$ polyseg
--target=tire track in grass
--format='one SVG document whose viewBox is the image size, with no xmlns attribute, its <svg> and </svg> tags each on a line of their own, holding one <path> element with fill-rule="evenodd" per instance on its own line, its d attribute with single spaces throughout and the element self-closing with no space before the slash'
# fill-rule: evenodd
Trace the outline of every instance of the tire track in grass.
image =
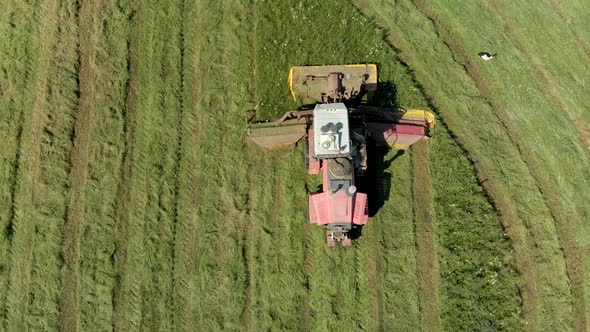
<svg viewBox="0 0 590 332">
<path fill-rule="evenodd" d="M 22 135 L 19 144 L 19 163 L 17 173 L 18 180 L 15 188 L 14 205 L 14 213 L 9 228 L 13 232 L 12 245 L 10 252 L 11 259 L 6 304 L 6 326 L 8 330 L 19 331 L 25 330 L 29 296 L 29 283 L 31 279 L 32 259 L 32 254 L 35 243 L 33 207 L 35 196 L 40 148 L 39 144 L 46 117 L 45 111 L 47 92 L 48 75 L 53 47 L 56 41 L 57 3 L 52 0 L 47 0 L 42 2 L 43 14 L 39 18 L 39 42 L 35 67 L 32 83 L 33 96 L 31 102 L 23 101 L 24 112 L 31 112 L 23 116 Z M 41 15 L 38 7 L 34 13 Z"/>
<path fill-rule="evenodd" d="M 80 101 L 80 107 L 76 115 L 76 120 L 74 132 L 74 142 L 71 157 L 71 196 L 68 207 L 64 227 L 62 255 L 64 260 L 64 272 L 62 290 L 62 300 L 60 310 L 61 321 L 60 325 L 63 330 L 70 331 L 77 331 L 79 318 L 78 301 L 78 267 L 80 240 L 80 232 L 81 226 L 84 221 L 84 194 L 86 183 L 88 160 L 89 138 L 93 130 L 94 82 L 96 77 L 95 50 L 100 27 L 97 25 L 101 22 L 98 17 L 102 9 L 102 1 L 95 2 L 85 1 L 80 6 L 80 11 L 78 19 L 79 33 L 80 69 L 79 75 Z"/>
<path fill-rule="evenodd" d="M 191 331 L 195 329 L 191 319 L 194 308 L 193 299 L 195 291 L 191 280 L 194 264 L 193 254 L 195 246 L 196 236 L 197 208 L 202 196 L 202 191 L 197 180 L 196 153 L 196 147 L 200 144 L 201 134 L 199 117 L 202 94 L 202 82 L 207 81 L 208 77 L 202 67 L 201 58 L 201 44 L 203 36 L 201 25 L 201 2 L 195 2 L 186 0 L 184 4 L 183 15 L 184 20 L 183 31 L 183 39 L 182 112 L 179 166 L 177 215 L 174 233 L 174 261 L 173 330 Z"/>
<path fill-rule="evenodd" d="M 583 289 L 578 288 L 583 286 L 583 272 L 579 265 L 580 259 L 573 241 L 573 231 L 569 229 L 570 225 L 569 221 L 564 219 L 563 213 L 559 207 L 559 196 L 552 187 L 544 175 L 542 169 L 526 144 L 524 139 L 504 110 L 498 97 L 484 81 L 478 69 L 468 59 L 467 53 L 459 41 L 454 38 L 442 21 L 438 19 L 432 8 L 422 0 L 415 0 L 415 4 L 421 12 L 433 22 L 441 36 L 455 53 L 459 61 L 464 64 L 466 70 L 476 84 L 482 95 L 487 98 L 510 138 L 518 149 L 520 154 L 542 195 L 554 221 L 558 229 L 559 237 L 566 263 L 569 280 L 577 289 L 572 290 L 577 302 L 575 308 L 576 313 L 584 312 Z M 576 327 L 585 326 L 585 315 L 582 315 L 584 321 L 579 321 L 580 317 L 576 317 Z"/>
<path fill-rule="evenodd" d="M 412 146 L 411 155 L 411 159 L 413 180 L 412 184 L 414 217 L 416 237 L 418 271 L 419 281 L 419 291 L 421 314 L 421 320 L 422 330 L 427 331 L 438 331 L 442 330 L 438 307 L 438 268 L 437 255 L 435 247 L 434 233 L 434 229 L 432 217 L 432 199 L 429 166 L 428 147 L 426 140 L 422 140 Z"/>
</svg>

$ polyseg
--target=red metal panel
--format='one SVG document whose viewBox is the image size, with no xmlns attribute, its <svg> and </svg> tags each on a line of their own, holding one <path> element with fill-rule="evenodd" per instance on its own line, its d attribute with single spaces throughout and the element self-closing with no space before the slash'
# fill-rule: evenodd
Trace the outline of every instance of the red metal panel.
<svg viewBox="0 0 590 332">
<path fill-rule="evenodd" d="M 357 193 L 355 199 L 354 213 L 353 222 L 354 224 L 363 225 L 367 222 L 368 218 L 367 211 L 367 195 L 363 193 Z"/>
<path fill-rule="evenodd" d="M 310 195 L 308 198 L 308 210 L 310 223 L 315 223 L 317 222 L 317 218 L 314 207 L 312 197 L 314 197 Z"/>
<path fill-rule="evenodd" d="M 314 209 L 313 214 L 315 218 L 315 222 L 319 225 L 324 225 L 330 222 L 329 207 L 327 199 L 327 193 L 325 192 L 310 195 L 310 209 Z"/>
</svg>

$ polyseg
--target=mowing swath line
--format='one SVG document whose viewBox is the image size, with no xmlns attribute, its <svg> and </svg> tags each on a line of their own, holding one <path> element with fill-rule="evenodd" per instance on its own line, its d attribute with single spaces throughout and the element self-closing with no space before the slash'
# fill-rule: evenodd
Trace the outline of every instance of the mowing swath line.
<svg viewBox="0 0 590 332">
<path fill-rule="evenodd" d="M 173 326 L 175 330 L 190 331 L 194 330 L 191 318 L 193 310 L 193 292 L 190 277 L 193 270 L 193 252 L 196 235 L 195 221 L 201 193 L 197 180 L 195 161 L 196 157 L 194 147 L 198 146 L 200 138 L 200 131 L 198 118 L 200 111 L 200 100 L 202 93 L 202 84 L 207 78 L 201 67 L 200 51 L 202 34 L 200 25 L 201 13 L 200 2 L 195 3 L 194 6 L 188 6 L 189 0 L 184 2 L 183 19 L 185 23 L 183 27 L 183 43 L 182 112 L 180 149 L 179 164 L 177 215 L 175 230 L 174 269 Z M 181 179 L 188 179 L 188 187 L 187 189 Z M 185 200 L 189 206 L 184 205 Z M 193 20 L 187 19 L 194 16 Z"/>
<path fill-rule="evenodd" d="M 432 216 L 432 199 L 428 155 L 428 150 L 427 141 L 423 140 L 413 145 L 412 149 L 411 158 L 413 181 L 412 185 L 416 239 L 419 282 L 419 291 L 421 314 L 421 322 L 423 331 L 439 331 L 442 329 L 439 315 L 438 304 L 438 268 L 437 257 L 434 240 L 434 232 Z"/>
<path fill-rule="evenodd" d="M 571 27 L 570 23 L 570 19 L 563 11 L 560 6 L 558 1 L 554 0 L 546 0 L 554 11 L 562 18 L 568 28 L 575 37 L 578 43 L 582 48 L 588 57 L 590 57 L 590 46 L 588 42 L 582 37 L 580 35 L 576 30 Z"/>
<path fill-rule="evenodd" d="M 559 234 L 560 243 L 565 257 L 567 271 L 571 284 L 571 292 L 575 299 L 574 305 L 575 311 L 574 319 L 575 329 L 579 331 L 587 330 L 585 294 L 584 286 L 585 280 L 582 256 L 576 244 L 575 235 L 575 231 L 572 225 L 571 219 L 567 217 L 560 207 L 559 194 L 554 190 L 552 185 L 545 180 L 541 170 L 538 170 L 535 177 L 543 190 L 547 203 L 556 222 Z M 590 152 L 590 138 L 588 129 L 583 122 L 576 121 L 566 103 L 555 89 L 553 83 L 548 79 L 548 75 L 541 65 L 539 59 L 529 52 L 524 44 L 516 34 L 512 30 L 508 21 L 508 17 L 505 12 L 504 8 L 496 1 L 491 1 L 492 10 L 494 10 L 503 23 L 504 29 L 507 34 L 512 40 L 520 51 L 531 61 L 533 70 L 540 80 L 543 88 L 556 100 L 575 126 L 578 133 L 579 137 L 587 151 Z"/>
<path fill-rule="evenodd" d="M 98 17 L 101 11 L 102 1 L 98 0 L 97 2 L 86 1 L 81 4 L 78 17 L 80 64 L 79 82 L 80 94 L 80 107 L 76 115 L 74 143 L 71 156 L 71 198 L 67 209 L 66 220 L 64 226 L 62 255 L 64 260 L 64 272 L 62 290 L 62 299 L 60 311 L 61 329 L 68 331 L 77 331 L 79 318 L 78 305 L 78 266 L 80 239 L 80 228 L 84 220 L 84 193 L 86 182 L 88 160 L 89 138 L 93 129 L 94 82 L 96 74 L 95 70 L 96 66 L 94 62 L 97 36 L 100 30 Z"/>
<path fill-rule="evenodd" d="M 489 100 L 490 104 L 512 142 L 518 149 L 520 156 L 527 165 L 530 173 L 530 166 L 525 159 L 522 144 L 517 144 L 517 141 L 522 142 L 518 137 L 518 132 L 509 120 L 507 116 L 500 107 L 496 97 L 482 79 L 474 65 L 470 63 L 465 51 L 459 42 L 455 40 L 430 7 L 424 0 L 413 0 L 416 7 L 425 17 L 429 18 L 435 27 L 439 36 L 458 58 L 459 61 L 463 61 L 463 65 L 467 73 L 471 77 L 481 94 Z M 517 254 L 517 264 L 521 269 L 523 279 L 527 280 L 523 288 L 523 308 L 525 320 L 530 323 L 527 327 L 531 330 L 537 330 L 535 324 L 538 320 L 539 314 L 537 297 L 534 285 L 529 286 L 533 278 L 528 270 L 530 266 L 527 259 L 518 260 L 525 251 L 522 249 L 521 254 Z M 497 201 L 501 201 L 498 196 L 493 194 L 496 191 L 491 191 L 492 195 Z M 510 237 L 515 240 L 520 238 L 519 234 L 513 237 L 511 233 Z M 508 216 L 502 208 L 500 208 L 502 215 Z M 514 225 L 510 220 L 507 225 Z M 507 230 L 513 227 L 507 226 Z M 519 244 L 515 245 L 515 251 Z M 507 218 L 508 221 L 513 218 Z"/>
<path fill-rule="evenodd" d="M 35 93 L 35 100 L 28 116 L 24 116 L 23 132 L 19 146 L 19 153 L 22 158 L 18 167 L 18 176 L 21 180 L 17 185 L 14 202 L 15 210 L 12 221 L 14 234 L 11 250 L 12 257 L 7 298 L 7 308 L 6 321 L 8 330 L 19 331 L 25 330 L 25 318 L 28 300 L 28 290 L 30 278 L 32 249 L 35 244 L 34 225 L 31 224 L 33 205 L 35 198 L 35 188 L 37 179 L 38 161 L 40 145 L 38 144 L 45 119 L 44 111 L 47 97 L 47 78 L 52 54 L 51 50 L 55 42 L 57 7 L 57 3 L 53 0 L 46 0 L 40 7 L 44 9 L 40 21 L 39 44 L 36 67 L 33 84 Z"/>
<path fill-rule="evenodd" d="M 555 83 L 549 79 L 549 74 L 543 67 L 539 58 L 529 51 L 523 42 L 512 29 L 510 25 L 508 16 L 501 4 L 497 1 L 485 1 L 484 6 L 488 11 L 496 13 L 503 24 L 504 30 L 519 50 L 529 61 L 534 72 L 540 81 L 540 85 L 547 93 L 553 97 L 570 120 L 576 129 L 580 140 L 587 152 L 590 152 L 590 129 L 584 122 L 574 115 L 572 111 L 566 102 L 555 88 Z"/>
<path fill-rule="evenodd" d="M 417 1 L 417 7 L 425 15 L 430 18 L 437 28 L 441 36 L 456 53 L 455 53 L 464 64 L 467 71 L 476 84 L 481 93 L 488 98 L 496 114 L 506 130 L 507 134 L 518 149 L 520 154 L 535 182 L 551 214 L 553 220 L 557 227 L 570 280 L 574 287 L 583 287 L 583 271 L 575 265 L 580 265 L 580 258 L 573 243 L 573 233 L 567 220 L 564 219 L 563 211 L 559 207 L 559 196 L 545 177 L 538 163 L 527 146 L 523 137 L 510 120 L 501 106 L 499 99 L 486 84 L 478 70 L 468 59 L 467 53 L 463 47 L 451 34 L 428 5 L 422 1 Z M 577 303 L 574 304 L 576 312 L 584 312 L 583 288 L 579 290 L 575 289 L 571 291 L 577 299 Z M 583 323 L 576 317 L 576 326 L 585 326 L 585 318 L 583 314 Z"/>
<path fill-rule="evenodd" d="M 477 158 L 477 155 L 469 154 L 474 161 L 474 166 L 477 171 L 477 176 L 486 191 L 494 200 L 495 206 L 501 215 L 501 220 L 516 252 L 515 259 L 523 282 L 521 287 L 524 304 L 524 319 L 532 323 L 527 326 L 529 330 L 536 330 L 534 325 L 538 320 L 538 299 L 536 292 L 535 279 L 529 253 L 527 249 L 526 238 L 527 229 L 519 220 L 518 213 L 514 208 L 501 184 L 491 180 L 487 181 L 489 177 L 485 175 L 495 173 L 493 165 L 486 159 Z M 460 123 L 453 113 L 446 110 L 444 106 L 449 104 L 442 98 L 428 91 L 435 88 L 430 82 L 430 76 L 419 66 L 413 66 L 413 75 L 419 88 L 424 91 L 424 95 L 429 95 L 431 103 L 436 107 L 450 125 L 459 127 Z M 404 36 L 393 29 L 388 21 L 374 12 L 374 18 L 386 31 L 386 40 L 390 43 L 396 45 L 405 45 Z M 471 132 L 461 131 L 462 137 L 455 137 L 457 142 L 465 152 L 469 148 L 477 149 L 473 142 L 478 142 L 477 138 Z M 400 59 L 403 63 L 414 64 L 419 62 L 410 51 L 400 52 Z M 357 2 L 363 11 L 373 10 L 364 2 Z M 410 50 L 409 46 L 405 48 Z"/>
<path fill-rule="evenodd" d="M 117 272 L 117 282 L 113 290 L 113 329 L 119 331 L 126 331 L 125 324 L 126 316 L 125 309 L 126 305 L 122 290 L 126 271 L 128 248 L 127 237 L 128 239 L 129 209 L 127 200 L 129 196 L 128 189 L 131 183 L 132 169 L 132 158 L 136 133 L 139 91 L 135 85 L 139 82 L 140 72 L 138 66 L 140 62 L 141 54 L 139 49 L 140 45 L 141 21 L 141 12 L 133 16 L 130 24 L 131 32 L 128 41 L 129 47 L 128 60 L 130 71 L 127 89 L 124 130 L 125 138 L 125 148 L 122 160 L 119 183 L 115 200 L 116 210 L 117 227 L 116 250 L 114 256 L 115 271 Z M 137 3 L 131 3 L 132 12 L 138 12 Z"/>
</svg>

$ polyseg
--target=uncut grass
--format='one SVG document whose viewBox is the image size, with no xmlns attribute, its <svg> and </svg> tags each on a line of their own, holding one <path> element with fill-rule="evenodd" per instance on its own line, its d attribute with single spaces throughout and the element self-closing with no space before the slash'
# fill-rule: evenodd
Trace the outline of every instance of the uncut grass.
<svg viewBox="0 0 590 332">
<path fill-rule="evenodd" d="M 22 128 L 23 104 L 27 99 L 19 92 L 25 90 L 30 83 L 31 77 L 31 69 L 36 59 L 34 55 L 37 41 L 33 38 L 38 29 L 35 14 L 34 5 L 18 2 L 5 2 L 0 19 L 0 88 L 2 92 L 0 96 L 0 109 L 4 110 L 0 115 L 0 243 L 0 326 L 5 326 L 6 298 L 8 288 L 10 263 L 10 246 L 12 239 L 12 232 L 13 200 L 16 183 L 17 168 L 19 164 L 19 144 Z"/>
<path fill-rule="evenodd" d="M 440 310 L 444 329 L 453 330 L 522 330 L 521 301 L 518 288 L 518 276 L 511 247 L 504 235 L 498 215 L 491 205 L 474 175 L 474 170 L 464 153 L 455 143 L 443 125 L 439 125 L 435 130 L 433 139 L 429 141 L 431 178 L 434 206 L 433 220 L 436 227 L 436 239 L 439 261 L 441 305 Z"/>
<path fill-rule="evenodd" d="M 445 121 L 457 136 L 457 140 L 467 149 L 481 178 L 487 178 L 486 187 L 503 215 L 503 221 L 518 242 L 514 243 L 521 257 L 530 256 L 534 264 L 528 267 L 528 260 L 520 260 L 527 280 L 523 281 L 530 290 L 525 295 L 535 298 L 537 289 L 539 305 L 532 301 L 528 310 L 532 313 L 530 325 L 544 324 L 553 328 L 562 329 L 570 326 L 571 300 L 567 286 L 564 261 L 555 233 L 554 221 L 544 199 L 520 154 L 508 137 L 504 128 L 480 93 L 471 77 L 467 76 L 462 65 L 454 61 L 454 56 L 440 39 L 429 20 L 419 13 L 414 5 L 406 1 L 392 3 L 387 1 L 377 2 L 358 2 L 365 13 L 374 18 L 386 29 L 392 42 L 402 50 L 401 57 L 411 65 L 416 78 L 440 112 Z M 381 9 L 394 6 L 386 17 Z M 542 318 L 535 317 L 541 308 L 545 310 Z M 404 29 L 408 26 L 416 26 L 415 30 Z"/>
<path fill-rule="evenodd" d="M 558 1 L 560 2 L 555 1 L 558 5 L 559 9 L 565 14 L 567 24 L 571 26 L 574 31 L 581 36 L 581 38 L 585 41 L 587 45 L 590 45 L 590 28 L 587 23 L 590 19 L 590 12 L 589 3 L 583 0 L 573 0 L 571 1 Z"/>
</svg>

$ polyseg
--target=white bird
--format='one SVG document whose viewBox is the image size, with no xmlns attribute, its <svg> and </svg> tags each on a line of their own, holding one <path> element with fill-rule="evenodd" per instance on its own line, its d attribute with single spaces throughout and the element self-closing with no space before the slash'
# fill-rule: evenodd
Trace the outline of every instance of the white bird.
<svg viewBox="0 0 590 332">
<path fill-rule="evenodd" d="M 484 60 L 490 60 L 496 56 L 498 54 L 491 54 L 487 52 L 481 52 L 477 54 Z"/>
</svg>

